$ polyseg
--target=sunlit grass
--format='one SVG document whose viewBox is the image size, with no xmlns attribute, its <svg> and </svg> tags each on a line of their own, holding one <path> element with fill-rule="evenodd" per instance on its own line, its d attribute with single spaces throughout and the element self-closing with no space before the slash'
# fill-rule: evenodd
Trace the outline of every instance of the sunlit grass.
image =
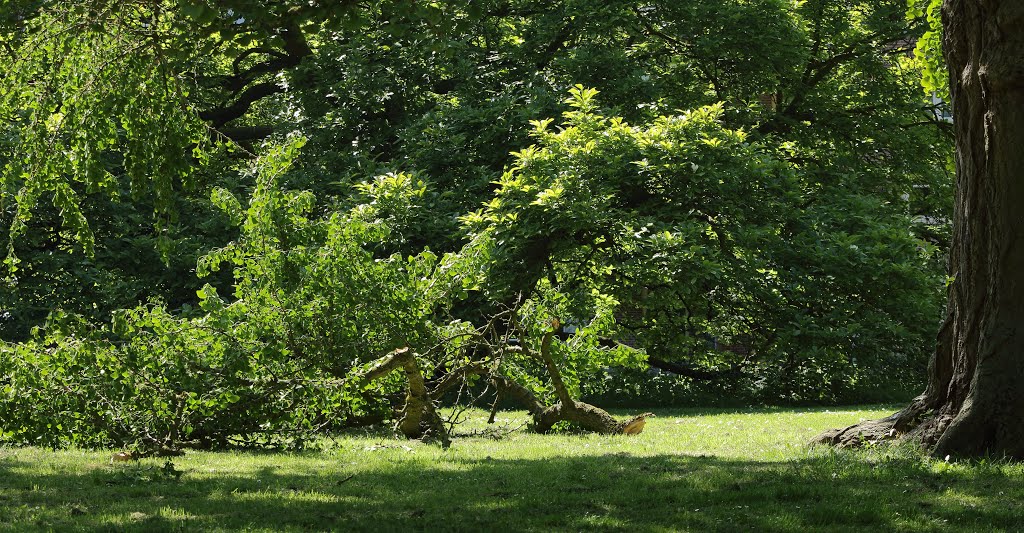
<svg viewBox="0 0 1024 533">
<path fill-rule="evenodd" d="M 632 437 L 566 433 L 546 436 L 499 430 L 520 426 L 524 413 L 501 413 L 496 425 L 487 426 L 485 412 L 471 411 L 451 449 L 397 439 L 384 430 L 354 432 L 324 443 L 324 450 L 298 453 L 195 452 L 173 460 L 175 472 L 162 470 L 164 459 L 148 459 L 135 464 L 110 464 L 111 451 L 0 449 L 0 531 L 67 530 L 191 531 L 202 530 L 299 531 L 318 530 L 477 530 L 782 531 L 906 531 L 1013 531 L 1024 527 L 1024 466 L 1000 462 L 947 463 L 928 459 L 907 448 L 879 448 L 855 453 L 807 447 L 805 442 L 822 430 L 888 414 L 891 407 L 857 409 L 658 410 L 642 434 Z"/>
</svg>

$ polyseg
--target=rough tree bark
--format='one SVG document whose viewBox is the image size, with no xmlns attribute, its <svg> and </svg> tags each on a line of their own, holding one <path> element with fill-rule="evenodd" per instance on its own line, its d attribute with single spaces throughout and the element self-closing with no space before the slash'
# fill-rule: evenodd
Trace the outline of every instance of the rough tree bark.
<svg viewBox="0 0 1024 533">
<path fill-rule="evenodd" d="M 929 365 L 927 390 L 905 409 L 886 418 L 827 432 L 816 438 L 817 442 L 853 446 L 860 442 L 900 437 L 923 442 L 935 455 L 972 456 L 988 454 L 1024 459 L 1024 58 L 1024 2 L 1017 0 L 945 0 L 943 7 L 944 53 L 949 68 L 956 146 L 957 175 L 953 238 L 949 267 L 953 281 L 949 288 L 947 314 L 938 336 L 938 344 Z"/>
</svg>

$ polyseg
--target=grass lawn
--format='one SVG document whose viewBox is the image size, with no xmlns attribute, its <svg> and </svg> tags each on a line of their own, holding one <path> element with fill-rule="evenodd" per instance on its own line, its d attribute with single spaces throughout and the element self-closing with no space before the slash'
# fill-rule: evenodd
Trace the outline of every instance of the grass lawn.
<svg viewBox="0 0 1024 533">
<path fill-rule="evenodd" d="M 458 438 L 451 449 L 396 439 L 383 432 L 361 432 L 339 437 L 322 451 L 297 453 L 194 452 L 175 459 L 170 470 L 162 459 L 110 464 L 111 451 L 0 449 L 0 531 L 102 530 L 117 531 L 275 531 L 510 530 L 733 531 L 1024 531 L 1024 465 L 994 461 L 951 463 L 927 459 L 906 448 L 879 448 L 853 453 L 804 446 L 818 431 L 890 413 L 891 407 L 865 408 L 713 410 L 659 410 L 641 435 L 631 437 L 579 434 L 535 435 L 519 431 L 499 438 L 486 435 L 485 412 L 471 411 L 469 423 L 459 429 L 476 435 Z M 514 426 L 525 420 L 524 413 L 502 413 L 498 423 Z"/>
</svg>

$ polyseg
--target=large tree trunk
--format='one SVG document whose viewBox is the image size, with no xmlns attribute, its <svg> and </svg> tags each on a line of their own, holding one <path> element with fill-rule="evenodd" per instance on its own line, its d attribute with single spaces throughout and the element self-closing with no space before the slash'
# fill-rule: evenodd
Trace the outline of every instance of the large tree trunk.
<svg viewBox="0 0 1024 533">
<path fill-rule="evenodd" d="M 1024 0 L 946 0 L 943 6 L 944 52 L 949 68 L 957 155 L 957 182 L 950 273 L 954 280 L 949 289 L 947 318 L 939 333 L 937 348 L 930 363 L 928 389 L 904 410 L 889 417 L 825 433 L 815 440 L 840 445 L 901 436 L 922 441 L 937 455 L 971 456 L 987 453 L 1024 459 Z"/>
</svg>

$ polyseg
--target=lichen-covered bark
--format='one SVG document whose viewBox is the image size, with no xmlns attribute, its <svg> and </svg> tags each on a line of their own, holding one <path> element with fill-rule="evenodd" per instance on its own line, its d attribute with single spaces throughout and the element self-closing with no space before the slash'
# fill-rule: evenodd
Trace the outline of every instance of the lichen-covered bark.
<svg viewBox="0 0 1024 533">
<path fill-rule="evenodd" d="M 947 318 L 938 336 L 938 345 L 929 367 L 928 389 L 907 408 L 887 418 L 828 432 L 818 437 L 817 442 L 841 444 L 899 436 L 915 439 L 930 447 L 935 455 L 973 456 L 987 453 L 1024 459 L 1024 2 L 1017 0 L 946 0 L 943 7 L 944 50 L 950 75 L 957 158 L 957 180 L 953 238 L 949 268 L 954 281 L 949 288 Z"/>
<path fill-rule="evenodd" d="M 405 351 L 402 360 L 402 364 L 407 380 L 407 395 L 402 417 L 398 423 L 398 428 L 407 438 L 419 438 L 423 435 L 422 421 L 432 403 L 428 395 L 423 376 L 411 351 Z"/>
</svg>

